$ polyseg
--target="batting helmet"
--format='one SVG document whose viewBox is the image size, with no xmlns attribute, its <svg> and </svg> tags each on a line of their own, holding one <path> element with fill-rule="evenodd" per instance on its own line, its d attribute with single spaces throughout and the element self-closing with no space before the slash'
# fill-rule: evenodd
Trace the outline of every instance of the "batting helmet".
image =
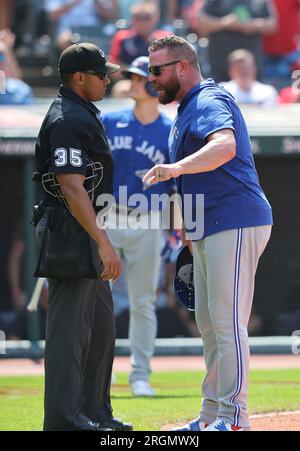
<svg viewBox="0 0 300 451">
<path fill-rule="evenodd" d="M 181 250 L 178 255 L 176 263 L 176 269 L 174 281 L 174 290 L 177 298 L 188 310 L 195 311 L 195 295 L 194 291 L 193 268 L 193 257 L 190 252 L 188 246 L 184 246 Z"/>
<path fill-rule="evenodd" d="M 139 75 L 148 79 L 150 75 L 148 70 L 149 64 L 149 58 L 145 56 L 142 56 L 135 59 L 127 70 L 122 71 L 122 73 L 126 78 L 130 78 L 131 74 L 135 74 Z M 151 82 L 148 81 L 145 86 L 145 88 L 149 95 L 153 97 L 157 97 L 158 95 L 157 91 L 155 91 L 153 86 Z"/>
</svg>

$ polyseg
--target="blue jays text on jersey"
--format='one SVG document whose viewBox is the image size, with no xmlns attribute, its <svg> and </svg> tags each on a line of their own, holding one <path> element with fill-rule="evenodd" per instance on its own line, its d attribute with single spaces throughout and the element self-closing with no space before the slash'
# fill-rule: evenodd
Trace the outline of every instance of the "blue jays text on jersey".
<svg viewBox="0 0 300 451">
<path fill-rule="evenodd" d="M 148 157 L 153 164 L 153 165 L 166 163 L 166 157 L 164 153 L 158 149 L 147 140 L 143 140 L 141 145 L 135 147 L 136 152 L 140 153 Z M 131 136 L 114 136 L 109 139 L 110 147 L 112 151 L 119 150 L 132 150 L 134 146 L 134 138 Z"/>
<path fill-rule="evenodd" d="M 166 115 L 162 114 L 153 122 L 149 124 L 143 124 L 136 118 L 132 109 L 127 109 L 120 112 L 115 112 L 104 114 L 101 119 L 105 127 L 106 132 L 112 152 L 114 163 L 114 178 L 113 189 L 116 203 L 119 203 L 119 187 L 123 186 L 127 187 L 128 198 L 134 194 L 140 193 L 145 195 L 149 202 L 152 194 L 159 194 L 170 193 L 174 184 L 173 180 L 153 185 L 144 184 L 142 180 L 147 171 L 156 164 L 165 164 L 169 163 L 168 141 L 171 125 L 171 121 Z"/>
</svg>

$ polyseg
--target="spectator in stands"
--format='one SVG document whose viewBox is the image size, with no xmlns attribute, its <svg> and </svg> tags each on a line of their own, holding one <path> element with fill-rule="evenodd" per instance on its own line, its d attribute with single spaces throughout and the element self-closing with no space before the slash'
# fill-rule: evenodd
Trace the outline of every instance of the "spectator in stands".
<svg viewBox="0 0 300 451">
<path fill-rule="evenodd" d="M 2 52 L 5 52 L 6 59 L 5 66 L 6 75 L 13 78 L 20 79 L 22 76 L 21 70 L 17 61 L 14 54 L 13 49 L 15 41 L 15 35 L 8 29 L 2 29 L 0 32 L 0 40 Z"/>
<path fill-rule="evenodd" d="M 148 47 L 153 40 L 172 34 L 168 31 L 155 29 L 159 18 L 159 12 L 155 4 L 151 2 L 143 2 L 134 5 L 130 8 L 131 18 L 131 25 L 130 29 L 122 30 L 118 31 L 113 38 L 111 43 L 109 59 L 114 63 L 120 65 L 121 69 L 120 73 L 130 65 L 132 61 L 138 57 L 148 55 Z M 117 73 L 114 78 L 118 77 Z"/>
<path fill-rule="evenodd" d="M 16 0 L 15 5 L 12 29 L 16 35 L 16 41 L 14 47 L 17 56 L 23 58 L 33 55 L 39 57 L 45 57 L 49 55 L 49 49 L 51 42 L 49 34 L 50 33 L 48 16 L 45 10 L 45 4 L 46 0 Z"/>
<path fill-rule="evenodd" d="M 15 0 L 1 0 L 0 5 L 0 29 L 4 29 L 11 28 L 12 24 L 12 20 L 15 4 Z"/>
<path fill-rule="evenodd" d="M 21 80 L 22 75 L 21 70 L 15 57 L 13 52 L 13 48 L 15 37 L 13 33 L 9 30 L 0 30 L 0 100 L 0 104 L 28 104 L 33 102 L 33 97 L 31 89 L 26 83 Z"/>
<path fill-rule="evenodd" d="M 262 35 L 275 31 L 277 24 L 276 14 L 271 2 L 267 0 L 204 0 L 204 4 L 198 19 L 198 32 L 209 36 L 209 44 L 208 55 L 211 67 L 211 76 L 218 82 L 224 81 L 228 80 L 226 61 L 229 54 L 237 48 L 243 48 L 251 51 L 254 55 L 260 71 L 261 63 L 261 39 Z"/>
<path fill-rule="evenodd" d="M 300 103 L 300 91 L 299 86 L 292 85 L 287 87 L 282 88 L 279 92 L 279 105 L 289 104 L 296 103 Z"/>
<path fill-rule="evenodd" d="M 134 4 L 145 3 L 153 3 L 157 8 L 159 12 L 160 10 L 160 0 L 119 0 L 118 13 L 118 18 L 126 21 L 129 22 L 131 18 L 130 9 Z"/>
<path fill-rule="evenodd" d="M 46 0 L 46 10 L 48 11 L 50 19 L 55 24 L 55 37 L 57 46 L 61 52 L 71 44 L 72 27 L 85 26 L 98 26 L 100 27 L 103 21 L 114 20 L 117 14 L 118 0 Z"/>
<path fill-rule="evenodd" d="M 199 12 L 203 5 L 203 0 L 164 0 L 166 7 L 165 19 L 169 21 L 169 22 L 176 19 L 183 19 L 187 21 L 190 30 L 192 31 L 197 29 L 198 19 Z"/>
<path fill-rule="evenodd" d="M 222 86 L 233 95 L 239 104 L 247 104 L 258 105 L 264 107 L 274 107 L 277 103 L 277 92 L 273 86 L 261 83 L 256 79 L 257 75 L 257 68 L 253 54 L 247 50 L 239 49 L 230 54 L 228 60 L 228 70 L 230 81 L 226 83 L 221 83 Z"/>
<path fill-rule="evenodd" d="M 278 30 L 263 37 L 263 51 L 264 55 L 263 74 L 264 78 L 279 87 L 285 86 L 289 84 L 293 70 L 300 69 L 300 52 L 298 49 L 298 43 L 300 0 L 273 0 L 277 10 L 278 20 Z"/>
</svg>

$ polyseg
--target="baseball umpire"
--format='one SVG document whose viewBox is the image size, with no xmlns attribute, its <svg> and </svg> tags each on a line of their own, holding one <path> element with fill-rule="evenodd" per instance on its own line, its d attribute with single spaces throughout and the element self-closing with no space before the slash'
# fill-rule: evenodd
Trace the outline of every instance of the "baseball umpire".
<svg viewBox="0 0 300 451">
<path fill-rule="evenodd" d="M 36 212 L 37 234 L 41 250 L 36 275 L 49 277 L 49 305 L 47 318 L 45 354 L 45 373 L 44 430 L 131 430 L 132 426 L 112 417 L 109 394 L 115 339 L 115 325 L 109 281 L 117 278 L 121 272 L 120 261 L 104 231 L 97 227 L 93 200 L 99 193 L 111 193 L 113 163 L 109 146 L 99 119 L 99 110 L 90 102 L 101 100 L 109 83 L 108 75 L 118 70 L 118 66 L 108 63 L 102 50 L 91 44 L 83 43 L 69 46 L 60 56 L 59 69 L 62 85 L 43 122 L 36 145 L 37 170 L 34 179 L 42 184 L 44 201 Z"/>
<path fill-rule="evenodd" d="M 159 112 L 157 95 L 148 79 L 149 75 L 148 68 L 149 61 L 148 57 L 139 57 L 134 60 L 129 68 L 122 73 L 130 80 L 129 96 L 134 100 L 134 107 L 103 115 L 103 121 L 111 147 L 114 163 L 114 195 L 118 205 L 119 223 L 119 228 L 108 228 L 108 235 L 117 252 L 124 257 L 124 265 L 128 288 L 130 311 L 129 337 L 130 341 L 132 370 L 130 376 L 133 396 L 153 396 L 155 393 L 149 382 L 150 368 L 150 361 L 154 351 L 157 328 L 155 305 L 160 263 L 160 251 L 162 239 L 162 234 L 160 228 L 134 228 L 126 225 L 127 214 L 131 212 L 129 202 L 131 196 L 142 196 L 148 206 L 140 209 L 144 218 L 152 217 L 154 223 L 159 216 L 159 211 L 152 207 L 151 201 L 152 195 L 170 194 L 173 183 L 169 181 L 156 186 L 142 183 L 142 179 L 146 172 L 157 162 L 169 163 L 168 146 L 168 138 L 172 121 L 165 115 Z M 121 199 L 120 191 L 122 187 L 127 189 L 127 199 Z"/>
</svg>

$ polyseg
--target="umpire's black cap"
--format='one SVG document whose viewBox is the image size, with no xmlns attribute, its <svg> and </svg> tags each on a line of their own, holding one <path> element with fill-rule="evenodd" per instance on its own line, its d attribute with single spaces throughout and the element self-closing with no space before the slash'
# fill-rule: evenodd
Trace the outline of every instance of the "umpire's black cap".
<svg viewBox="0 0 300 451">
<path fill-rule="evenodd" d="M 176 263 L 176 271 L 174 281 L 174 289 L 177 299 L 186 307 L 193 312 L 195 309 L 195 296 L 194 289 L 193 266 L 193 257 L 190 252 L 188 246 L 184 246 L 181 250 L 178 255 Z"/>
<path fill-rule="evenodd" d="M 107 74 L 113 73 L 119 70 L 120 66 L 107 62 L 104 52 L 100 48 L 93 44 L 89 43 L 78 43 L 70 46 L 61 53 L 59 60 L 58 68 L 61 75 L 64 74 L 69 74 L 77 72 L 93 71 L 94 73 Z"/>
</svg>

